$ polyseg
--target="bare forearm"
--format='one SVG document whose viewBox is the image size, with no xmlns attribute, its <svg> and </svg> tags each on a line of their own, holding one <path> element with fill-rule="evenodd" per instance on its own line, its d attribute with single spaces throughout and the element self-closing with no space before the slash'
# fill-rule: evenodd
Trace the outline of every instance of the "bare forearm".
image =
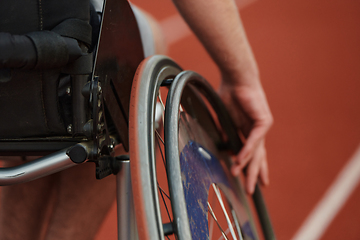
<svg viewBox="0 0 360 240">
<path fill-rule="evenodd" d="M 234 0 L 173 0 L 178 9 L 219 67 L 223 76 L 223 80 L 220 86 L 219 93 L 221 97 L 232 116 L 239 130 L 246 138 L 244 146 L 236 158 L 231 170 L 234 175 L 238 175 L 243 168 L 247 166 L 246 188 L 248 193 L 253 193 L 255 185 L 259 176 L 262 181 L 266 186 L 269 182 L 266 153 L 264 144 L 265 136 L 273 121 L 271 113 L 264 93 L 260 81 L 257 65 L 249 44 L 236 6 Z"/>
<path fill-rule="evenodd" d="M 237 8 L 233 0 L 173 0 L 179 11 L 210 54 L 219 67 L 222 73 L 226 75 L 224 80 L 235 81 L 243 85 L 253 84 L 258 81 L 259 77 L 257 65 L 248 42 Z"/>
</svg>

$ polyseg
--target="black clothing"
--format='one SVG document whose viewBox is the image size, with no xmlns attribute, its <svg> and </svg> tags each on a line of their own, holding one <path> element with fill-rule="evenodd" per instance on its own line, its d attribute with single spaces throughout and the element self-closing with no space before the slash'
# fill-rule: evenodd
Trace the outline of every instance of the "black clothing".
<svg viewBox="0 0 360 240">
<path fill-rule="evenodd" d="M 89 0 L 0 0 L 0 7 L 0 135 L 0 139 L 29 137 L 62 135 L 67 134 L 66 127 L 63 118 L 62 106 L 59 102 L 59 85 L 61 77 L 65 77 L 63 69 L 76 59 L 86 54 L 83 49 L 91 45 L 90 6 Z"/>
</svg>

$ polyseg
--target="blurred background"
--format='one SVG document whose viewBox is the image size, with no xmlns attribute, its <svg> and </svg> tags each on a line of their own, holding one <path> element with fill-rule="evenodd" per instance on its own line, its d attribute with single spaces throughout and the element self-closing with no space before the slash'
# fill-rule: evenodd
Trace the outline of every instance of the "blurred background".
<svg viewBox="0 0 360 240">
<path fill-rule="evenodd" d="M 297 239 L 301 240 L 318 239 L 360 239 L 360 149 L 360 0 L 237 0 L 239 10 L 260 69 L 262 81 L 275 121 L 267 137 L 267 150 L 270 167 L 270 186 L 263 190 L 278 240 Z M 197 71 L 210 81 L 216 89 L 220 80 L 220 75 L 215 65 L 196 38 L 181 19 L 170 0 L 132 0 L 133 3 L 152 14 L 161 23 L 168 45 L 168 55 L 184 68 Z M 98 234 L 97 239 L 116 239 L 116 219 L 115 204 Z"/>
</svg>

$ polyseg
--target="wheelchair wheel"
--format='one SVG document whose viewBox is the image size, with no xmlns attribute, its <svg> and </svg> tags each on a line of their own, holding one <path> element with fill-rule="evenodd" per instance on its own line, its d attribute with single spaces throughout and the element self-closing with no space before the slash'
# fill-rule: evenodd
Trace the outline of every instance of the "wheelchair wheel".
<svg viewBox="0 0 360 240">
<path fill-rule="evenodd" d="M 232 176 L 229 170 L 232 163 L 229 152 L 237 153 L 242 146 L 235 127 L 218 96 L 201 76 L 193 72 L 187 71 L 177 75 L 169 91 L 166 103 L 165 116 L 165 150 L 166 154 L 168 178 L 171 201 L 175 222 L 173 222 L 177 238 L 181 240 L 218 239 L 258 239 L 257 234 L 247 202 L 244 190 L 239 179 Z"/>
<path fill-rule="evenodd" d="M 162 126 L 164 107 L 165 104 L 162 99 L 166 100 L 166 96 L 168 89 L 168 84 L 177 74 L 181 72 L 181 68 L 170 59 L 163 56 L 154 56 L 144 60 L 140 65 L 135 75 L 131 93 L 129 123 L 129 138 L 131 174 L 135 209 L 139 239 L 146 240 L 176 239 L 172 235 L 172 213 L 167 183 L 163 144 L 164 140 Z"/>
</svg>

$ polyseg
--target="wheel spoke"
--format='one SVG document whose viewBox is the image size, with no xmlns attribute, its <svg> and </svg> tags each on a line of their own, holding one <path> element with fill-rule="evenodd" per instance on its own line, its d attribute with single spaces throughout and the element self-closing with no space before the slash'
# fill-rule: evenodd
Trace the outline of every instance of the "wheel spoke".
<svg viewBox="0 0 360 240">
<path fill-rule="evenodd" d="M 161 103 L 163 110 L 165 110 L 165 106 L 162 100 L 162 99 L 160 91 L 159 92 L 158 96 L 159 100 L 160 104 Z"/>
<path fill-rule="evenodd" d="M 225 235 L 227 235 L 230 231 L 230 229 L 228 228 L 224 231 Z M 221 235 L 218 240 L 220 240 L 224 239 L 223 235 L 222 237 Z"/>
<path fill-rule="evenodd" d="M 232 214 L 235 224 L 235 226 L 237 230 L 238 234 L 240 238 L 240 240 L 243 240 L 243 238 L 239 222 L 238 221 L 235 211 L 232 209 Z"/>
<path fill-rule="evenodd" d="M 161 141 L 163 141 L 161 137 L 159 136 L 161 135 L 157 135 L 160 137 L 156 138 L 156 141 L 158 144 L 157 143 L 161 156 L 165 169 L 166 169 L 166 162 L 163 152 L 159 143 L 159 139 Z M 166 172 L 165 170 L 165 174 L 167 174 Z M 158 134 L 157 130 L 156 133 Z"/>
<path fill-rule="evenodd" d="M 222 199 L 222 197 L 218 188 L 215 184 L 212 184 L 214 190 L 219 202 L 224 214 L 230 231 L 233 238 L 233 239 L 237 239 L 233 226 L 231 222 L 228 214 L 226 209 L 225 208 L 224 203 Z"/>
<path fill-rule="evenodd" d="M 155 132 L 158 138 L 162 143 L 164 145 L 165 144 L 164 141 L 161 136 L 156 129 Z"/>
<path fill-rule="evenodd" d="M 221 227 L 215 215 L 215 214 L 212 209 L 211 205 L 210 205 L 208 201 L 208 205 L 209 211 L 213 219 L 214 219 L 218 226 L 221 232 L 223 237 L 225 240 L 229 240 L 227 236 L 226 235 L 226 234 Z"/>
<path fill-rule="evenodd" d="M 161 192 L 170 200 L 170 198 L 168 194 L 160 187 L 159 183 L 158 182 L 158 187 Z"/>
<path fill-rule="evenodd" d="M 212 239 L 212 236 L 214 228 L 214 220 L 212 217 L 210 221 L 212 222 L 210 222 L 209 233 L 209 239 Z"/>
<path fill-rule="evenodd" d="M 162 107 L 163 112 L 162 116 L 162 120 L 164 124 L 164 116 L 165 106 L 163 101 L 162 100 L 161 93 L 159 89 L 158 98 L 160 103 Z"/>
<path fill-rule="evenodd" d="M 159 192 L 163 201 L 167 214 L 170 221 L 171 221 L 171 217 L 169 211 L 169 210 L 165 201 L 164 194 L 162 190 L 159 190 L 162 188 L 159 187 L 159 183 L 158 186 Z"/>
</svg>

